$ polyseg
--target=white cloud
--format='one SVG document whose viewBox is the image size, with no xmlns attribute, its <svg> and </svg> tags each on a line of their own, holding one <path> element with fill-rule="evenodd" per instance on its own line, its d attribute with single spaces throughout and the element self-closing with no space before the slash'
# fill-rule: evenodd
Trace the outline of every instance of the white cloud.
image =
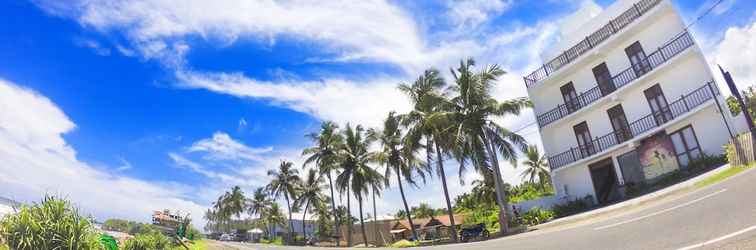
<svg viewBox="0 0 756 250">
<path fill-rule="evenodd" d="M 120 157 L 118 158 L 121 165 L 115 169 L 118 171 L 123 171 L 128 170 L 133 168 L 133 165 L 128 161 L 124 158 L 122 157 Z"/>
<path fill-rule="evenodd" d="M 222 160 L 245 161 L 245 160 L 258 161 L 262 160 L 261 155 L 273 151 L 273 147 L 257 148 L 249 147 L 231 138 L 227 133 L 221 132 L 215 132 L 212 137 L 195 142 L 192 146 L 187 149 L 188 152 L 205 152 L 207 158 L 215 160 Z"/>
<path fill-rule="evenodd" d="M 201 214 L 204 210 L 202 205 L 190 201 L 193 188 L 174 183 L 155 183 L 101 171 L 77 159 L 75 150 L 67 144 L 62 136 L 75 128 L 75 124 L 50 100 L 28 89 L 24 89 L 4 80 L 0 80 L 0 159 L 4 160 L 0 167 L 0 184 L 3 195 L 24 201 L 38 201 L 45 194 L 61 195 L 70 199 L 86 213 L 90 213 L 100 220 L 115 217 L 147 222 L 153 210 L 169 209 L 192 213 L 195 219 L 195 225 L 202 227 Z"/>
<path fill-rule="evenodd" d="M 494 16 L 500 14 L 512 5 L 512 0 L 451 0 L 446 2 L 447 8 L 447 15 L 453 24 L 463 27 L 475 27 L 487 21 Z"/>
<path fill-rule="evenodd" d="M 723 40 L 714 48 L 713 57 L 714 64 L 719 64 L 727 70 L 731 72 L 735 81 L 740 89 L 750 86 L 756 85 L 756 57 L 756 21 L 742 27 L 730 27 L 725 33 Z M 718 71 L 714 71 L 718 78 L 719 76 Z"/>
<path fill-rule="evenodd" d="M 94 40 L 90 39 L 78 38 L 73 40 L 75 41 L 74 42 L 77 46 L 91 49 L 95 54 L 102 56 L 109 56 L 111 53 L 111 49 L 106 47 L 102 45 L 98 42 Z"/>
<path fill-rule="evenodd" d="M 273 104 L 310 114 L 322 120 L 333 120 L 340 123 L 350 122 L 363 124 L 369 126 L 377 126 L 388 112 L 394 110 L 400 112 L 407 111 L 410 107 L 407 99 L 396 89 L 399 79 L 376 79 L 362 84 L 347 80 L 333 79 L 321 81 L 297 82 L 277 82 L 259 81 L 240 74 L 183 72 L 177 75 L 184 87 L 195 88 L 201 88 L 220 93 L 246 98 L 253 98 L 270 100 Z"/>
</svg>

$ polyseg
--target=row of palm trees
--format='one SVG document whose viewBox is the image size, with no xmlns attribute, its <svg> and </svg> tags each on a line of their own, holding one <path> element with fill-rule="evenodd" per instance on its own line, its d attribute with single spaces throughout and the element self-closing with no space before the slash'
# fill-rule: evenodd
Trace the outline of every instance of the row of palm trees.
<svg viewBox="0 0 756 250">
<path fill-rule="evenodd" d="M 495 191 L 495 198 L 500 211 L 499 223 L 503 232 L 508 230 L 507 216 L 508 206 L 500 169 L 500 160 L 515 166 L 518 154 L 532 151 L 522 136 L 498 124 L 496 120 L 512 115 L 519 115 L 522 110 L 532 106 L 527 98 L 517 98 L 500 102 L 492 96 L 495 81 L 506 72 L 497 65 L 487 66 L 475 71 L 475 60 L 468 59 L 460 62 L 459 68 L 450 70 L 454 81 L 448 85 L 438 71 L 433 69 L 427 70 L 411 84 L 400 84 L 399 90 L 408 96 L 413 106 L 412 110 L 405 114 L 389 113 L 380 129 L 366 129 L 359 125 L 354 126 L 348 123 L 342 128 L 332 122 L 324 121 L 319 132 L 308 135 L 315 145 L 303 150 L 303 155 L 307 157 L 302 167 L 312 166 L 305 181 L 301 179 L 292 163 L 283 161 L 277 170 L 269 171 L 272 181 L 263 189 L 258 189 L 249 206 L 249 214 L 268 215 L 272 206 L 270 199 L 284 198 L 289 212 L 289 228 L 291 228 L 291 210 L 302 207 L 305 215 L 311 206 L 326 209 L 330 208 L 334 219 L 334 231 L 337 235 L 341 223 L 347 224 L 347 245 L 352 245 L 351 216 L 346 216 L 347 222 L 340 221 L 335 202 L 335 191 L 347 197 L 346 212 L 351 211 L 350 194 L 357 200 L 363 242 L 367 242 L 363 216 L 363 204 L 370 194 L 377 195 L 388 186 L 393 174 L 400 192 L 406 214 L 410 215 L 404 184 L 417 187 L 435 172 L 441 180 L 446 206 L 450 219 L 450 235 L 453 241 L 457 241 L 456 227 L 446 179 L 445 160 L 452 159 L 458 163 L 460 176 L 471 167 L 484 177 L 486 185 Z M 221 214 L 227 218 L 234 216 L 239 217 L 244 207 L 237 199 L 241 190 L 234 189 L 219 198 L 212 212 Z M 544 179 L 542 169 L 535 168 L 531 174 Z M 326 180 L 331 196 L 324 195 L 321 191 Z M 415 239 L 418 235 L 414 228 L 410 228 Z M 412 226 L 412 216 L 406 216 Z M 269 223 L 280 222 L 271 219 Z"/>
</svg>

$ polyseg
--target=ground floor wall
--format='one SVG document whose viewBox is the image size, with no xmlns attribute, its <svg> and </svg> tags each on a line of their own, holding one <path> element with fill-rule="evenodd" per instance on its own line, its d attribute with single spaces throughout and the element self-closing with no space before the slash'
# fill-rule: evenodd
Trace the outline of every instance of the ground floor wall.
<svg viewBox="0 0 756 250">
<path fill-rule="evenodd" d="M 636 139 L 609 152 L 604 152 L 588 161 L 552 172 L 552 178 L 556 192 L 556 199 L 563 201 L 582 199 L 589 195 L 594 202 L 599 202 L 591 173 L 590 165 L 603 161 L 607 162 L 610 158 L 620 188 L 624 188 L 626 180 L 636 178 L 650 179 L 657 178 L 679 168 L 676 144 L 680 144 L 679 140 L 675 143 L 668 143 L 672 141 L 670 134 L 682 131 L 682 129 L 690 127 L 702 153 L 711 156 L 724 154 L 723 146 L 728 143 L 731 133 L 734 129 L 731 124 L 726 125 L 715 102 L 686 117 L 667 126 L 655 134 L 659 139 L 649 137 Z M 623 169 L 618 161 L 625 160 L 624 156 L 631 156 L 625 154 L 638 152 L 642 151 L 644 155 L 631 155 L 639 158 L 640 168 L 639 173 L 633 173 L 627 169 Z M 649 146 L 649 144 L 658 144 L 658 141 L 667 141 L 667 145 L 660 148 L 672 151 L 665 154 L 662 150 L 657 150 L 656 145 Z"/>
</svg>

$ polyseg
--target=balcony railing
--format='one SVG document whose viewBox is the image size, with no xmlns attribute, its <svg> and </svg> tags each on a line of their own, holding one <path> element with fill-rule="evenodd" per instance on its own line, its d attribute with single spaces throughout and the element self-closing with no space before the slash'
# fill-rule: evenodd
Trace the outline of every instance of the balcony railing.
<svg viewBox="0 0 756 250">
<path fill-rule="evenodd" d="M 568 64 L 594 47 L 600 44 L 612 35 L 618 32 L 657 5 L 662 0 L 641 0 L 633 5 L 633 7 L 627 10 L 604 26 L 587 37 L 574 46 L 564 52 L 527 76 L 523 77 L 527 87 L 530 88 L 537 82 L 549 76 L 550 74 Z"/>
<path fill-rule="evenodd" d="M 567 116 L 612 93 L 617 89 L 627 85 L 634 80 L 650 72 L 690 47 L 694 45 L 694 41 L 688 32 L 685 31 L 655 51 L 639 62 L 622 71 L 618 74 L 612 77 L 608 84 L 611 86 L 602 90 L 598 85 L 578 95 L 575 99 L 566 101 L 566 103 L 558 105 L 557 107 L 537 116 L 537 121 L 540 127 L 543 127 L 558 120 Z"/>
<path fill-rule="evenodd" d="M 616 130 L 603 136 L 597 137 L 589 143 L 575 147 L 550 157 L 549 162 L 551 169 L 555 170 L 577 161 L 599 153 L 611 147 L 619 144 L 635 137 L 643 133 L 659 127 L 701 105 L 712 99 L 719 94 L 713 81 L 712 81 L 686 95 L 682 96 L 659 111 L 647 115 L 629 124 L 627 128 Z"/>
</svg>

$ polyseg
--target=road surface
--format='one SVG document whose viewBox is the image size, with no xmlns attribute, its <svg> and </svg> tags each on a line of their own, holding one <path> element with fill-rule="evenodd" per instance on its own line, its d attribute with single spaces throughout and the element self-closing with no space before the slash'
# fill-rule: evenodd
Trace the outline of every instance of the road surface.
<svg viewBox="0 0 756 250">
<path fill-rule="evenodd" d="M 756 169 L 750 169 L 742 173 L 719 183 L 687 193 L 638 207 L 623 213 L 593 219 L 493 240 L 478 242 L 414 248 L 412 249 L 455 250 L 510 249 L 676 249 L 684 250 L 691 249 L 756 249 Z M 222 243 L 240 250 L 289 250 L 304 249 L 304 247 L 279 247 L 255 244 L 237 243 Z M 317 248 L 307 247 L 311 250 Z"/>
</svg>

